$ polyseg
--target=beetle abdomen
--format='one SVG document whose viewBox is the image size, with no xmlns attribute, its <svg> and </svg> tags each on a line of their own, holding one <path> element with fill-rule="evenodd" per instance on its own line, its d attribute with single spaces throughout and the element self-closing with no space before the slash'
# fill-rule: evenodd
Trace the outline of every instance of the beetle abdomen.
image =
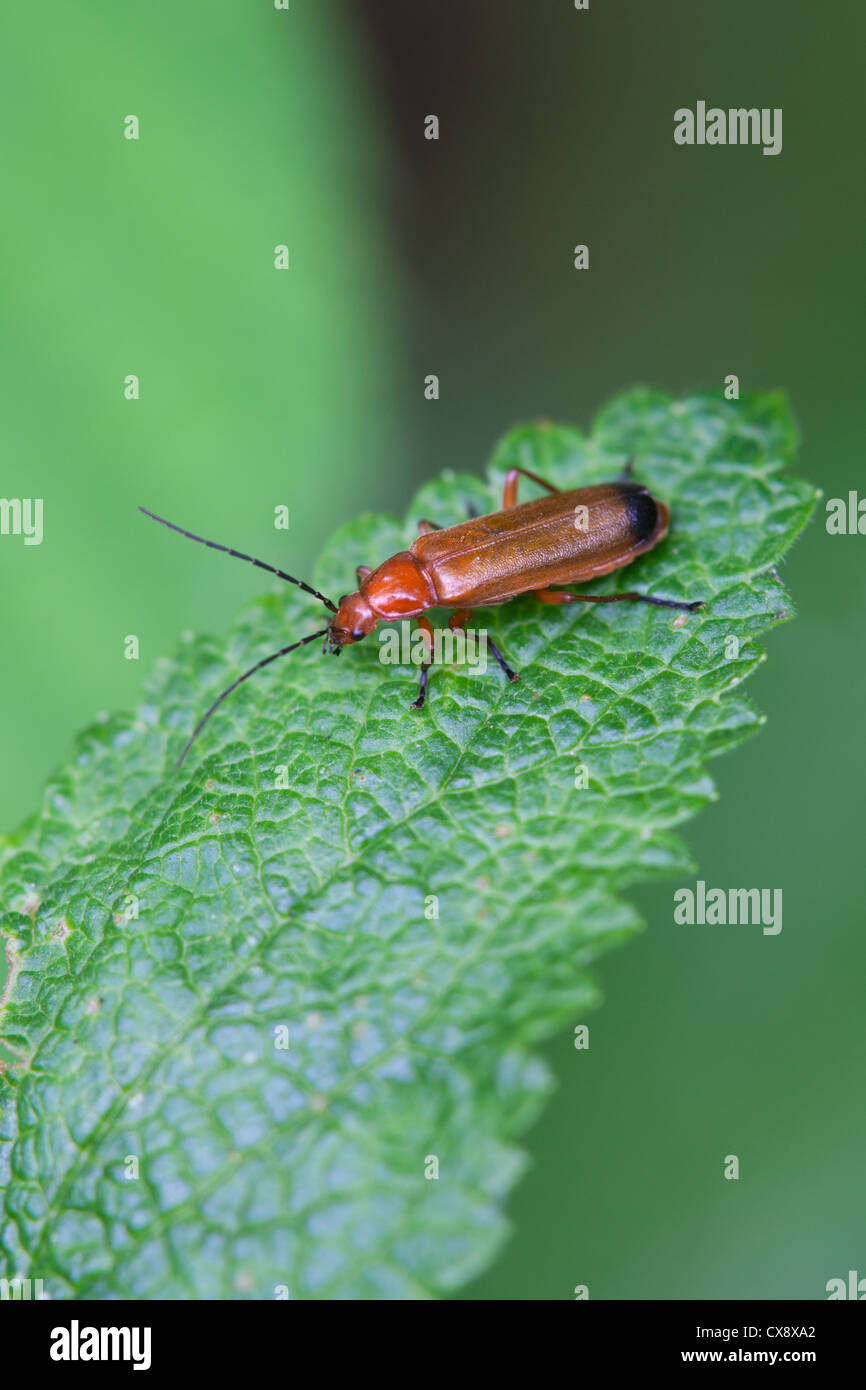
<svg viewBox="0 0 866 1390">
<path fill-rule="evenodd" d="M 630 482 L 618 482 L 551 495 L 417 538 L 410 550 L 424 569 L 441 606 L 482 606 L 496 604 L 530 590 L 587 581 L 627 564 L 659 542 L 667 531 L 668 511 L 645 487 Z"/>
</svg>

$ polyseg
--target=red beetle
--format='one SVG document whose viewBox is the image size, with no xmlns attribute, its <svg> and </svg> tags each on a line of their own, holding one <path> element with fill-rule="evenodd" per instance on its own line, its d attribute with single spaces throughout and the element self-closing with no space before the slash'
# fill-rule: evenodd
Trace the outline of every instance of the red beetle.
<svg viewBox="0 0 866 1390">
<path fill-rule="evenodd" d="M 536 475 L 516 466 L 506 473 L 501 510 L 445 529 L 423 520 L 413 545 L 373 568 L 358 566 L 358 590 L 342 597 L 337 605 L 306 583 L 255 558 L 191 533 L 140 507 L 146 515 L 186 537 L 249 562 L 305 590 L 325 604 L 333 616 L 328 626 L 258 661 L 219 695 L 197 724 L 179 759 L 179 766 L 199 732 L 222 701 L 253 673 L 289 652 L 322 636 L 325 650 L 335 654 L 373 632 L 379 622 L 415 618 L 424 636 L 426 656 L 421 668 L 419 694 L 411 708 L 420 709 L 424 706 L 434 631 L 424 613 L 433 607 L 453 608 L 449 628 L 466 629 L 475 608 L 494 606 L 529 592 L 547 604 L 639 602 L 691 612 L 703 607 L 703 601 L 683 602 L 630 592 L 607 596 L 579 594 L 555 586 L 586 582 L 629 564 L 664 539 L 669 525 L 669 509 L 643 486 L 630 480 L 630 462 L 619 481 L 563 492 Z M 545 488 L 549 495 L 520 505 L 517 500 L 519 474 Z M 486 646 L 511 682 L 519 678 L 489 638 Z"/>
</svg>

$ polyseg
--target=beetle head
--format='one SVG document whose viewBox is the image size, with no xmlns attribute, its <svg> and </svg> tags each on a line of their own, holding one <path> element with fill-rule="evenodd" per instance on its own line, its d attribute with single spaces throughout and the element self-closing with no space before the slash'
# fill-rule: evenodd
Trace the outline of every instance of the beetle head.
<svg viewBox="0 0 866 1390">
<path fill-rule="evenodd" d="M 352 594 L 342 596 L 335 614 L 325 636 L 324 650 L 336 654 L 345 646 L 358 642 L 376 628 L 379 618 L 360 591 Z"/>
</svg>

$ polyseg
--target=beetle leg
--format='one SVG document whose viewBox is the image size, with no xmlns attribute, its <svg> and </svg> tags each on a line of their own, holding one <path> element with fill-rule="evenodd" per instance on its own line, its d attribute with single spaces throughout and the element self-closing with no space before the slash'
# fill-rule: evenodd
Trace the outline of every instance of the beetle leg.
<svg viewBox="0 0 866 1390">
<path fill-rule="evenodd" d="M 418 627 L 422 634 L 425 650 L 425 659 L 421 666 L 419 689 L 418 697 L 409 708 L 419 710 L 423 708 L 425 701 L 429 670 L 432 665 L 433 639 L 433 629 L 428 619 L 420 615 L 417 619 Z"/>
<path fill-rule="evenodd" d="M 486 646 L 509 681 L 514 682 L 520 679 L 519 674 L 512 669 L 497 646 L 491 640 L 488 635 L 486 641 Z M 448 625 L 451 630 L 464 630 L 473 617 L 472 609 L 461 609 L 454 612 L 449 619 Z"/>
<path fill-rule="evenodd" d="M 471 621 L 473 614 L 473 610 L 468 608 L 455 610 L 449 618 L 448 623 L 449 628 L 453 631 L 458 630 L 464 630 Z"/>
<path fill-rule="evenodd" d="M 367 577 L 373 572 L 372 567 L 361 565 L 356 566 L 356 576 L 359 587 Z"/>
<path fill-rule="evenodd" d="M 557 605 L 581 602 L 604 604 L 622 601 L 636 601 L 689 612 L 695 612 L 704 606 L 704 601 L 686 602 L 667 600 L 632 592 L 607 596 L 595 596 L 575 593 L 565 590 L 542 589 L 531 592 L 543 603 Z"/>
<path fill-rule="evenodd" d="M 632 455 L 627 460 L 619 476 L 618 481 L 629 481 L 632 479 L 634 467 L 634 456 Z"/>
<path fill-rule="evenodd" d="M 501 652 L 488 636 L 487 641 L 487 647 L 507 678 L 509 682 L 515 682 L 520 680 L 520 675 L 511 668 Z"/>
<path fill-rule="evenodd" d="M 561 490 L 535 474 L 520 467 L 513 467 L 507 471 L 504 483 L 502 498 L 502 510 L 510 509 L 517 505 L 519 475 L 522 475 L 533 481 L 551 493 L 556 494 Z"/>
</svg>

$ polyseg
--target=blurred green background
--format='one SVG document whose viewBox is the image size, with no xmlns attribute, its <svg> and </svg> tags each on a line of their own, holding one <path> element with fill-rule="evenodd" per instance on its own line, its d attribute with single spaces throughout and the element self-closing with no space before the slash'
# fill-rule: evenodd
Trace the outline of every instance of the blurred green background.
<svg viewBox="0 0 866 1390">
<path fill-rule="evenodd" d="M 566 0 L 481 0 L 409 7 L 400 0 L 294 0 L 286 13 L 261 0 L 155 0 L 148 7 L 52 0 L 5 16 L 0 88 L 4 127 L 2 496 L 45 498 L 44 544 L 1 536 L 0 828 L 10 829 L 37 806 L 41 783 L 97 711 L 133 706 L 146 673 L 187 628 L 218 633 L 264 581 L 254 570 L 165 537 L 135 511 L 140 502 L 192 528 L 305 573 L 332 527 L 363 509 L 402 511 L 418 483 L 445 465 L 477 472 L 507 425 L 542 415 L 586 426 L 608 396 L 640 381 L 675 392 L 718 387 L 733 371 L 744 389 L 786 388 L 804 431 L 800 470 L 834 497 L 866 484 L 861 458 L 864 291 L 863 76 L 866 14 L 857 4 L 782 0 L 596 4 L 580 13 Z M 749 690 L 770 720 L 756 739 L 712 768 L 722 799 L 684 831 L 708 885 L 782 887 L 783 933 L 674 926 L 671 885 L 633 892 L 650 930 L 596 969 L 608 1002 L 590 1018 L 590 1051 L 576 1052 L 567 1033 L 544 1049 L 561 1086 L 527 1143 L 534 1163 L 511 1204 L 516 1236 L 467 1298 L 569 1298 L 580 1283 L 596 1298 L 824 1297 L 827 1279 L 866 1269 L 863 979 L 866 968 L 863 853 L 866 537 L 828 537 L 821 510 L 784 569 L 801 617 L 768 638 L 770 659 Z M 770 159 L 757 148 L 677 148 L 672 139 L 674 109 L 697 103 L 784 108 L 784 152 Z M 574 244 L 590 245 L 590 271 L 572 269 Z M 739 1154 L 740 1182 L 722 1179 L 725 1154 Z M 423 139 L 425 115 L 441 118 L 439 142 Z M 438 373 L 441 399 L 424 400 L 423 378 Z M 278 504 L 290 506 L 289 535 L 272 525 Z M 272 268 L 278 243 L 290 246 L 290 270 Z M 142 659 L 124 660 L 124 636 L 135 633 Z M 123 398 L 127 374 L 140 376 L 140 400 Z M 122 138 L 128 114 L 141 120 L 138 142 Z"/>
</svg>

